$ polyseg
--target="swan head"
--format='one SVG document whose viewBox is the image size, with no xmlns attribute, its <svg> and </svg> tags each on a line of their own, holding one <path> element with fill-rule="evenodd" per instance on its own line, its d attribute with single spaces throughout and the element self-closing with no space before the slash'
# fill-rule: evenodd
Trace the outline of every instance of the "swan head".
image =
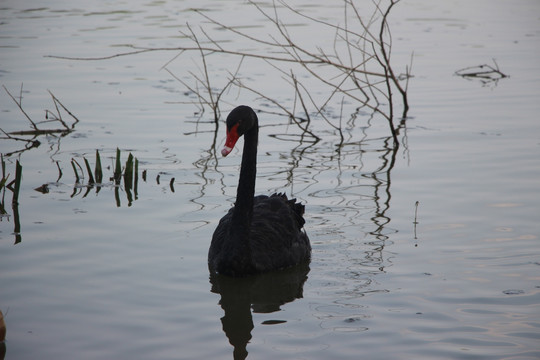
<svg viewBox="0 0 540 360">
<path fill-rule="evenodd" d="M 241 105 L 232 110 L 229 114 L 226 120 L 226 139 L 224 147 L 221 152 L 224 157 L 228 155 L 231 152 L 239 138 L 252 128 L 257 125 L 257 116 L 251 107 L 243 105 Z"/>
</svg>

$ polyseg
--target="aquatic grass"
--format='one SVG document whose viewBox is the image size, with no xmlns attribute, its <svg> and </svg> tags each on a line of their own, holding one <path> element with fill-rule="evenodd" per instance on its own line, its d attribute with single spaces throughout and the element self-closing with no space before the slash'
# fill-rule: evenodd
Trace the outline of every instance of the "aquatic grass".
<svg viewBox="0 0 540 360">
<path fill-rule="evenodd" d="M 121 151 L 117 148 L 114 160 L 115 166 L 112 176 L 108 184 L 103 184 L 102 181 L 104 175 L 101 160 L 101 154 L 99 150 L 96 150 L 96 163 L 93 171 L 92 169 L 91 162 L 83 155 L 84 167 L 81 164 L 81 160 L 76 158 L 71 159 L 70 164 L 73 170 L 75 181 L 70 198 L 74 198 L 81 195 L 84 199 L 95 186 L 97 195 L 102 187 L 114 187 L 115 199 L 117 207 L 122 207 L 121 194 L 122 190 L 126 193 L 127 205 L 131 206 L 134 200 L 138 199 L 139 160 L 130 152 L 122 168 Z M 22 189 L 23 167 L 18 159 L 15 163 L 15 178 L 11 180 L 11 175 L 8 171 L 9 163 L 6 162 L 4 154 L 0 154 L 0 165 L 1 169 L 0 186 L 0 218 L 5 217 L 9 218 L 13 216 L 14 229 L 12 234 L 15 238 L 15 244 L 22 242 L 21 224 L 19 213 L 19 199 Z M 44 195 L 49 194 L 49 185 L 58 186 L 63 186 L 59 181 L 63 174 L 62 169 L 59 162 L 55 162 L 58 172 L 58 178 L 56 182 L 45 183 L 38 187 L 32 189 Z M 7 190 L 12 192 L 11 211 L 5 200 Z M 173 184 L 175 178 L 172 178 L 170 186 L 173 193 L 174 191 Z M 144 176 L 143 180 L 146 182 L 145 178 L 147 170 L 141 172 Z M 123 187 L 117 179 L 122 179 L 123 176 Z M 82 184 L 87 177 L 89 179 L 86 184 Z M 110 166 L 106 168 L 110 170 Z"/>
<path fill-rule="evenodd" d="M 7 215 L 7 211 L 5 210 L 3 198 L 0 202 L 0 215 Z"/>
<path fill-rule="evenodd" d="M 96 150 L 96 160 L 94 174 L 95 172 L 95 179 L 98 184 L 101 184 L 103 179 L 103 175 L 101 161 L 100 155 L 98 150 Z"/>
<path fill-rule="evenodd" d="M 128 200 L 128 206 L 131 206 L 133 199 L 133 197 L 131 191 L 133 187 L 133 169 L 134 171 L 133 155 L 129 152 L 128 158 L 125 165 L 124 176 L 124 189 L 126 193 Z"/>
<path fill-rule="evenodd" d="M 18 205 L 18 200 L 20 191 L 20 187 L 22 179 L 22 166 L 19 161 L 18 159 L 16 162 L 16 170 L 14 184 L 13 197 L 12 202 L 13 206 Z"/>
<path fill-rule="evenodd" d="M 7 212 L 5 209 L 4 204 L 5 186 L 7 179 L 3 177 L 4 178 L 0 179 L 0 191 L 2 194 L 2 198 L 0 201 L 0 215 L 4 215 L 8 213 Z"/>
<path fill-rule="evenodd" d="M 121 181 L 123 177 L 123 188 L 128 199 L 128 206 L 131 206 L 133 200 L 138 198 L 138 187 L 139 161 L 131 152 L 123 166 L 122 164 L 121 151 L 118 147 L 115 153 L 114 161 L 114 168 L 113 173 L 110 179 L 113 183 L 115 188 L 115 197 L 117 206 L 121 207 L 120 194 Z M 83 157 L 87 176 L 89 180 L 86 185 L 80 185 L 81 180 L 85 178 L 85 171 L 76 159 L 71 159 L 71 165 L 73 169 L 75 177 L 75 185 L 72 197 L 80 193 L 82 187 L 86 187 L 86 191 L 83 196 L 85 198 L 90 191 L 95 185 L 97 194 L 104 185 L 103 182 L 103 170 L 100 151 L 96 150 L 94 171 L 87 157 Z M 146 169 L 143 173 L 145 175 Z"/>
<path fill-rule="evenodd" d="M 139 162 L 137 158 L 135 158 L 134 171 L 134 192 L 135 200 L 139 199 L 138 198 L 138 168 Z"/>
<path fill-rule="evenodd" d="M 93 175 L 92 172 L 90 165 L 87 159 L 83 157 L 89 178 L 89 184 L 95 184 L 95 180 Z"/>
<path fill-rule="evenodd" d="M 0 154 L 1 165 L 2 171 L 2 180 L 4 180 L 5 182 L 6 176 L 6 171 L 4 158 L 3 154 Z M 1 190 L 1 186 L 0 188 Z"/>
<path fill-rule="evenodd" d="M 74 173 L 76 178 L 75 183 L 78 184 L 80 183 L 80 178 L 79 174 L 77 170 L 77 166 L 82 170 L 82 168 L 75 159 L 72 158 L 71 163 Z"/>
<path fill-rule="evenodd" d="M 133 201 L 138 199 L 139 173 L 139 160 L 130 152 L 125 162 L 122 161 L 121 155 L 121 150 L 117 148 L 113 159 L 114 165 L 114 169 L 109 184 L 103 184 L 103 168 L 101 159 L 102 153 L 97 149 L 95 153 L 95 164 L 93 168 L 91 162 L 87 157 L 83 156 L 82 160 L 77 158 L 71 158 L 70 165 L 73 171 L 74 181 L 73 191 L 70 197 L 73 198 L 80 195 L 84 198 L 89 194 L 92 189 L 96 188 L 96 195 L 104 187 L 114 187 L 116 203 L 119 208 L 121 205 L 121 198 L 120 194 L 122 190 L 125 192 L 128 202 L 128 207 L 132 205 Z M 0 180 L 0 192 L 2 196 L 0 200 L 0 215 L 8 215 L 8 209 L 4 200 L 5 198 L 6 189 L 12 191 L 13 195 L 12 205 L 16 222 L 17 229 L 21 228 L 18 222 L 18 201 L 21 189 L 22 177 L 22 166 L 19 161 L 16 162 L 15 177 L 10 183 L 10 175 L 7 171 L 4 155 L 0 153 L 0 166 L 2 170 Z M 58 172 L 58 178 L 56 182 L 46 183 L 33 189 L 35 191 L 45 194 L 49 193 L 49 187 L 52 183 L 56 186 L 62 186 L 59 182 L 63 175 L 62 169 L 59 162 L 55 162 Z M 146 169 L 142 173 L 144 182 L 146 180 Z M 175 192 L 172 186 L 173 178 L 171 181 L 171 191 Z M 15 235 L 20 231 L 16 230 Z M 88 179 L 87 183 L 84 179 Z"/>
<path fill-rule="evenodd" d="M 4 203 L 5 188 L 9 174 L 6 175 L 5 163 L 4 159 L 3 154 L 0 154 L 1 165 L 2 171 L 2 177 L 0 180 L 0 191 L 2 194 L 2 198 L 0 201 L 0 215 L 4 215 L 8 212 L 5 210 Z"/>
<path fill-rule="evenodd" d="M 16 244 L 22 241 L 20 219 L 18 207 L 19 203 L 19 195 L 21 186 L 22 176 L 22 166 L 18 159 L 16 162 L 16 171 L 14 183 L 13 196 L 12 201 L 12 205 L 14 220 L 14 224 L 15 244 Z"/>
<path fill-rule="evenodd" d="M 129 152 L 128 158 L 125 165 L 124 176 L 124 186 L 131 189 L 133 185 L 133 172 L 134 168 L 133 159 L 133 155 Z"/>
<path fill-rule="evenodd" d="M 116 160 L 114 174 L 114 180 L 116 185 L 119 185 L 122 175 L 122 171 L 120 157 L 120 153 L 121 153 L 119 148 L 117 148 L 116 151 Z"/>
<path fill-rule="evenodd" d="M 2 177 L 0 180 L 0 192 L 4 188 L 7 181 L 8 176 L 9 178 L 9 174 L 7 175 L 6 176 L 5 166 L 5 162 L 3 156 L 3 154 L 0 154 L 1 165 L 2 171 Z"/>
<path fill-rule="evenodd" d="M 63 175 L 63 173 L 61 169 L 58 161 L 55 162 L 55 163 L 57 167 L 58 171 L 58 177 L 56 181 L 58 183 L 62 177 Z"/>
<path fill-rule="evenodd" d="M 19 243 L 22 240 L 20 232 L 21 227 L 18 208 L 19 206 L 19 197 L 21 189 L 22 175 L 22 166 L 18 159 L 16 162 L 15 175 L 15 179 L 8 183 L 9 174 L 6 173 L 6 165 L 3 156 L 1 157 L 2 169 L 2 177 L 0 180 L 0 190 L 2 193 L 2 197 L 0 201 L 0 215 L 5 216 L 9 216 L 5 205 L 5 197 L 6 189 L 12 191 L 13 194 L 11 203 L 11 207 L 13 211 L 14 225 L 15 244 Z"/>
</svg>

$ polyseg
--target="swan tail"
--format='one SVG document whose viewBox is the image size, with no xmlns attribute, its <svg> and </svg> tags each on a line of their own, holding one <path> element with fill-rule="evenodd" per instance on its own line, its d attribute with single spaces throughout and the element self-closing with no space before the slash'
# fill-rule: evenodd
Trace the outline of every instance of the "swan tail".
<svg viewBox="0 0 540 360">
<path fill-rule="evenodd" d="M 288 199 L 288 197 L 283 193 L 276 193 L 271 196 L 276 196 L 282 198 L 283 201 L 286 202 L 289 207 L 292 211 L 295 217 L 295 219 L 298 225 L 299 229 L 301 229 L 305 223 L 305 219 L 303 217 L 305 210 L 305 206 L 302 204 L 298 202 L 296 198 Z"/>
</svg>

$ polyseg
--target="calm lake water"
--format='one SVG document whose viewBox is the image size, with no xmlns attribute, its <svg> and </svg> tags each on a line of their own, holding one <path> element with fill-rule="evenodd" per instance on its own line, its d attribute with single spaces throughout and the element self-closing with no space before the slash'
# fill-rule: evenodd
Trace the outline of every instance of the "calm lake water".
<svg viewBox="0 0 540 360">
<path fill-rule="evenodd" d="M 46 110 L 57 113 L 49 91 L 79 120 L 70 133 L 39 135 L 40 146 L 25 150 L 26 142 L 2 138 L 0 144 L 10 182 L 14 178 L 17 159 L 24 168 L 17 208 L 11 208 L 12 190 L 0 194 L 7 213 L 0 217 L 0 307 L 8 331 L 0 353 L 5 359 L 228 359 L 233 358 L 270 359 L 539 359 L 540 347 L 540 2 L 532 0 L 402 1 L 393 8 L 388 19 L 392 38 L 392 63 L 399 74 L 412 62 L 408 117 L 400 124 L 400 149 L 393 151 L 386 120 L 365 110 L 353 113 L 358 104 L 333 99 L 334 122 L 342 113 L 344 141 L 320 116 L 313 114 L 311 128 L 322 140 L 301 139 L 298 126 L 289 123 L 274 103 L 249 91 L 232 88 L 223 95 L 221 126 L 216 127 L 210 108 L 201 114 L 195 96 L 178 79 L 191 86 L 203 67 L 198 52 L 158 51 L 95 61 L 73 61 L 46 56 L 101 57 L 134 50 L 130 47 L 175 47 L 193 45 L 181 32 L 206 30 L 223 46 L 270 55 L 265 45 L 255 49 L 248 39 L 217 28 L 194 9 L 254 36 L 267 38 L 272 26 L 254 6 L 244 1 L 131 1 L 127 2 L 7 1 L 0 3 L 0 80 L 34 121 L 45 120 Z M 240 102 L 261 110 L 257 193 L 287 192 L 306 204 L 306 230 L 314 247 L 310 266 L 247 279 L 209 279 L 206 258 L 213 229 L 234 201 L 241 151 L 235 150 L 227 159 L 217 155 L 224 141 L 223 117 Z M 239 74 L 251 87 L 291 110 L 295 92 L 281 77 L 256 59 L 245 59 Z M 280 16 L 298 43 L 331 50 L 335 33 L 320 32 L 320 25 L 280 8 Z M 344 9 L 341 1 L 291 1 L 291 5 L 311 18 L 343 24 Z M 117 147 L 124 165 L 130 151 L 139 161 L 137 196 L 111 182 Z M 0 128 L 7 132 L 31 130 L 31 124 L 3 88 L 0 95 Z M 95 165 L 95 150 L 100 151 L 105 179 L 100 191 L 77 184 L 70 160 Z M 239 58 L 215 54 L 207 58 L 212 86 L 221 90 L 239 64 Z M 485 64 L 495 66 L 510 77 L 482 81 L 455 75 L 458 70 Z M 332 90 L 318 83 L 310 88 L 316 98 Z M 360 10 L 371 15 L 370 1 L 357 1 Z M 68 127 L 76 121 L 60 108 Z M 57 122 L 38 124 L 43 128 L 61 128 Z M 396 113 L 401 112 L 401 102 L 396 98 Z M 34 191 L 45 184 L 49 192 Z"/>
</svg>

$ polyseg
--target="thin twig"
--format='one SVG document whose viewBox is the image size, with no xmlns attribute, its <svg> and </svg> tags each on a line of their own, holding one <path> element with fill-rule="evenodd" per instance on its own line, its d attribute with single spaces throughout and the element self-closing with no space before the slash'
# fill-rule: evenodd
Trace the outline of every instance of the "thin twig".
<svg viewBox="0 0 540 360">
<path fill-rule="evenodd" d="M 234 36 L 271 51 L 262 52 L 231 49 L 226 46 L 203 27 L 195 28 L 188 24 L 183 36 L 193 42 L 193 46 L 146 48 L 130 46 L 134 50 L 109 56 L 85 58 L 50 56 L 55 58 L 74 60 L 103 60 L 155 51 L 175 51 L 179 53 L 162 67 L 198 98 L 192 102 L 203 112 L 207 106 L 212 109 L 216 124 L 220 116 L 220 107 L 225 95 L 233 86 L 250 92 L 272 103 L 291 119 L 303 132 L 318 139 L 311 128 L 310 114 L 316 113 L 343 137 L 341 119 L 346 98 L 358 103 L 357 109 L 365 108 L 381 115 L 388 120 L 395 146 L 398 146 L 397 131 L 393 123 L 394 107 L 393 88 L 397 89 L 401 95 L 404 108 L 403 119 L 408 109 L 407 92 L 411 68 L 407 67 L 404 75 L 397 76 L 391 64 L 392 37 L 389 30 L 388 19 L 390 13 L 399 0 L 391 0 L 383 6 L 383 0 L 371 0 L 375 10 L 370 14 L 363 14 L 352 0 L 345 0 L 343 9 L 344 23 L 336 24 L 313 17 L 294 8 L 283 0 L 273 0 L 268 9 L 255 0 L 246 1 L 266 19 L 274 30 L 274 35 L 261 37 L 216 20 L 204 12 L 195 10 L 203 19 Z M 265 94 L 263 90 L 252 88 L 239 78 L 241 67 L 245 58 L 263 61 L 281 73 L 283 78 L 293 89 L 292 111 L 285 105 Z M 333 33 L 333 42 L 329 50 L 318 45 L 311 49 L 295 39 L 282 19 L 281 10 L 298 16 Z M 211 83 L 210 57 L 215 54 L 241 57 L 235 72 L 229 72 L 227 82 L 217 90 Z M 168 65 L 184 53 L 196 51 L 199 56 L 198 72 L 186 71 L 196 84 L 190 84 L 167 69 Z M 330 88 L 322 100 L 317 99 L 299 79 L 304 79 L 285 64 L 295 64 L 312 79 Z M 338 125 L 327 117 L 329 104 L 336 99 L 341 94 L 341 113 Z M 300 121 L 296 114 L 297 106 L 301 107 L 307 121 Z M 399 82 L 405 80 L 404 86 Z"/>
<path fill-rule="evenodd" d="M 4 89 L 11 98 L 15 103 L 31 124 L 32 127 L 36 130 L 38 130 L 36 123 L 32 120 L 30 116 L 25 112 L 22 106 L 22 84 L 21 87 L 21 92 L 20 99 L 18 102 L 15 98 L 8 90 L 4 85 L 2 85 Z"/>
</svg>

